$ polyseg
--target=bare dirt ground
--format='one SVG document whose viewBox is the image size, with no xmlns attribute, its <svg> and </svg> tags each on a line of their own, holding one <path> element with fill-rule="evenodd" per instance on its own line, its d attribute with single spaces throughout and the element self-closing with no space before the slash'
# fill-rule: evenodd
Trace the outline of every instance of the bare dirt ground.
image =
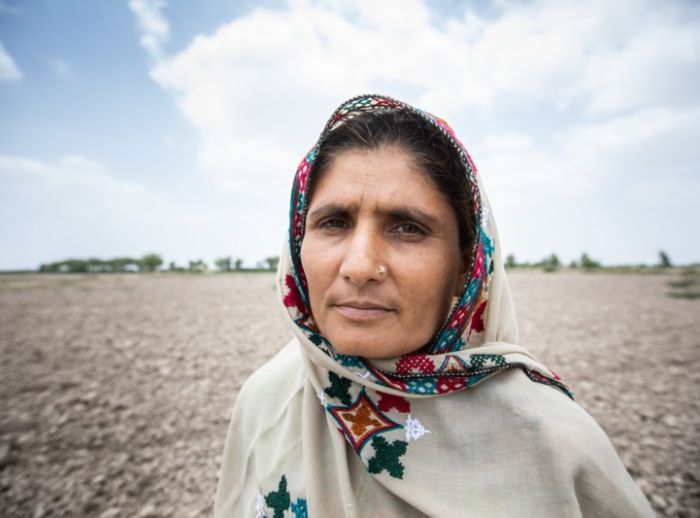
<svg viewBox="0 0 700 518">
<path fill-rule="evenodd" d="M 286 343 L 290 334 L 280 314 L 272 274 L 193 275 L 146 275 L 58 276 L 0 276 L 0 514 L 5 517 L 80 516 L 112 517 L 210 516 L 220 455 L 235 394 L 247 376 Z M 700 301 L 667 298 L 669 276 L 514 272 L 510 276 L 521 327 L 521 341 L 571 385 L 579 401 L 607 431 L 624 462 L 661 516 L 700 517 Z"/>
</svg>

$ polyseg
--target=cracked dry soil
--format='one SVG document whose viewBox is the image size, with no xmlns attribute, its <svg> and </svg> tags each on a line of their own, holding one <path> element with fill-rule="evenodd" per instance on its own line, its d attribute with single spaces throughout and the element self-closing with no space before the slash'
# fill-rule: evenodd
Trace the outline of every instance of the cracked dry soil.
<svg viewBox="0 0 700 518">
<path fill-rule="evenodd" d="M 211 516 L 217 473 L 230 412 L 238 389 L 249 374 L 284 345 L 290 336 L 277 302 L 272 274 L 149 275 L 0 275 L 0 385 L 2 396 L 0 423 L 0 513 L 7 518 L 54 516 L 140 516 Z M 523 343 L 574 389 L 578 402 L 594 416 L 610 436 L 623 461 L 660 516 L 700 517 L 700 301 L 667 298 L 669 276 L 522 272 L 509 272 Z"/>
</svg>

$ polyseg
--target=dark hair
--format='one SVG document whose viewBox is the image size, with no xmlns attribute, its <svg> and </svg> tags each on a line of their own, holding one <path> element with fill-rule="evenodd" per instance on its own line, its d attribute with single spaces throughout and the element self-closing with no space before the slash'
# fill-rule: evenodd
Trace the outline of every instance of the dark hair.
<svg viewBox="0 0 700 518">
<path fill-rule="evenodd" d="M 468 258 L 475 236 L 475 223 L 473 213 L 471 190 L 462 159 L 454 144 L 433 124 L 418 114 L 404 109 L 390 108 L 361 113 L 346 119 L 339 125 L 326 134 L 321 141 L 318 154 L 313 163 L 310 176 L 309 195 L 313 192 L 314 184 L 337 156 L 346 151 L 357 149 L 373 150 L 392 145 L 399 147 L 410 155 L 419 169 L 432 179 L 439 192 L 447 199 L 455 213 L 458 222 L 460 251 Z"/>
</svg>

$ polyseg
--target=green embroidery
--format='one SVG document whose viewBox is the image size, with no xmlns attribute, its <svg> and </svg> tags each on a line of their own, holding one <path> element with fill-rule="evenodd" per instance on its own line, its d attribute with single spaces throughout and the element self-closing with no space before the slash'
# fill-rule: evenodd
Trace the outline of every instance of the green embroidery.
<svg viewBox="0 0 700 518">
<path fill-rule="evenodd" d="M 383 470 L 387 470 L 393 478 L 403 479 L 404 467 L 400 462 L 400 457 L 405 454 L 407 446 L 407 442 L 399 440 L 394 441 L 390 444 L 382 436 L 375 436 L 372 441 L 372 446 L 375 451 L 375 456 L 369 460 L 368 467 L 369 473 L 378 474 Z"/>
<path fill-rule="evenodd" d="M 277 491 L 270 492 L 265 498 L 266 503 L 274 512 L 273 518 L 283 518 L 284 514 L 284 511 L 288 509 L 291 503 L 290 493 L 287 490 L 287 483 L 286 476 L 283 475 L 278 485 Z"/>
<path fill-rule="evenodd" d="M 506 360 L 502 355 L 494 354 L 472 354 L 470 357 L 470 364 L 472 368 L 480 368 L 484 366 L 486 362 L 490 362 L 496 366 L 506 366 L 507 364 Z"/>
<path fill-rule="evenodd" d="M 324 389 L 325 393 L 330 396 L 339 399 L 343 405 L 350 406 L 352 402 L 351 397 L 348 390 L 351 385 L 351 381 L 338 375 L 333 372 L 329 372 L 329 381 L 331 382 L 331 386 Z"/>
</svg>

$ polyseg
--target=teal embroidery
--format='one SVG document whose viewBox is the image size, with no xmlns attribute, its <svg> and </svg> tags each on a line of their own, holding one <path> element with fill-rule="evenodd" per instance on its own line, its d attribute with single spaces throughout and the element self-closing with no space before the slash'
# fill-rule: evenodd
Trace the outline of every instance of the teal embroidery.
<svg viewBox="0 0 700 518">
<path fill-rule="evenodd" d="M 324 392 L 329 396 L 340 400 L 342 404 L 348 406 L 352 404 L 352 400 L 348 390 L 351 386 L 351 382 L 349 379 L 339 376 L 333 372 L 329 372 L 329 379 L 331 386 L 324 389 Z"/>
<path fill-rule="evenodd" d="M 432 378 L 422 377 L 421 378 L 409 379 L 405 381 L 406 387 L 406 392 L 420 394 L 433 394 L 436 390 L 436 380 Z"/>
<path fill-rule="evenodd" d="M 364 365 L 360 358 L 356 356 L 346 355 L 338 353 L 335 356 L 336 361 L 337 361 L 343 366 L 349 368 L 364 368 Z"/>
<path fill-rule="evenodd" d="M 385 470 L 394 478 L 403 479 L 404 467 L 399 460 L 406 452 L 407 446 L 407 442 L 399 440 L 393 441 L 390 445 L 386 439 L 380 436 L 376 436 L 372 441 L 372 446 L 375 451 L 375 455 L 368 461 L 368 471 L 374 474 L 378 474 Z"/>
<path fill-rule="evenodd" d="M 298 498 L 296 501 L 291 504 L 291 510 L 295 518 L 308 518 L 307 504 L 306 500 L 302 498 Z"/>
<path fill-rule="evenodd" d="M 286 476 L 283 475 L 278 485 L 278 489 L 269 493 L 265 498 L 266 504 L 274 511 L 273 518 L 283 518 L 285 509 L 286 510 L 290 507 L 291 501 L 290 495 L 287 489 L 287 483 Z"/>
<path fill-rule="evenodd" d="M 496 366 L 503 367 L 507 366 L 507 362 L 505 358 L 501 355 L 495 354 L 474 354 L 470 356 L 470 363 L 472 368 L 480 368 L 484 367 L 486 363 L 490 363 L 486 367 L 491 367 Z"/>
</svg>

